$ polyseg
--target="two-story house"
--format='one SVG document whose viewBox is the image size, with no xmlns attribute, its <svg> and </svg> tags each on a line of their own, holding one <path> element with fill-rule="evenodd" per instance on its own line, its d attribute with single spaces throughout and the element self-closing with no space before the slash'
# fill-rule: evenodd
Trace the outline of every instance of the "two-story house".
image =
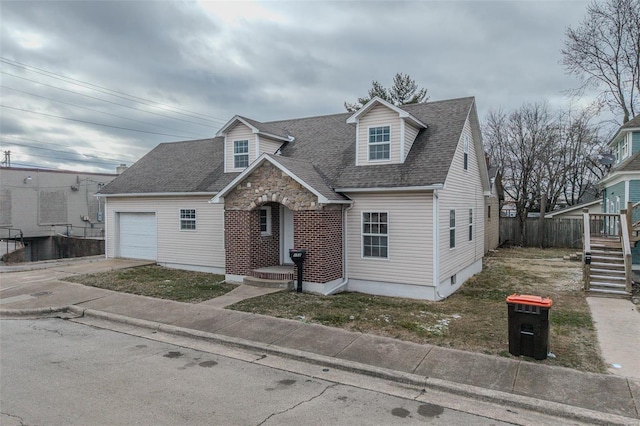
<svg viewBox="0 0 640 426">
<path fill-rule="evenodd" d="M 463 282 L 482 269 L 487 214 L 499 215 L 486 207 L 490 188 L 474 97 L 397 107 L 376 97 L 356 112 L 263 123 L 236 115 L 211 139 L 160 144 L 99 192 L 106 199 L 107 257 L 147 258 L 165 266 L 224 273 L 228 281 L 293 277 L 289 249 L 305 249 L 307 254 L 303 269 L 303 290 L 328 295 L 342 290 L 438 301 L 453 293 Z"/>
<path fill-rule="evenodd" d="M 624 124 L 616 133 L 608 145 L 615 157 L 615 161 L 608 173 L 600 182 L 602 189 L 602 213 L 619 213 L 622 209 L 626 209 L 629 202 L 633 204 L 640 202 L 640 114 Z M 640 271 L 640 247 L 632 247 L 634 271 Z M 640 210 L 635 208 L 632 219 L 634 223 L 640 221 Z M 615 230 L 609 230 L 610 233 L 616 233 Z M 616 226 L 612 221 L 610 227 Z"/>
</svg>

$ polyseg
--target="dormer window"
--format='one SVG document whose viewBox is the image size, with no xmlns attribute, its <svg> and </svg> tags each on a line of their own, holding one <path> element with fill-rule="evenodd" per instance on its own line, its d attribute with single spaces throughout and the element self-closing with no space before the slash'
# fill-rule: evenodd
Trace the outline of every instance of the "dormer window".
<svg viewBox="0 0 640 426">
<path fill-rule="evenodd" d="M 369 160 L 386 160 L 390 159 L 390 126 L 382 126 L 380 127 L 373 127 L 369 128 Z"/>
<path fill-rule="evenodd" d="M 234 143 L 234 168 L 244 168 L 248 167 L 249 163 L 249 140 L 235 140 Z"/>
</svg>

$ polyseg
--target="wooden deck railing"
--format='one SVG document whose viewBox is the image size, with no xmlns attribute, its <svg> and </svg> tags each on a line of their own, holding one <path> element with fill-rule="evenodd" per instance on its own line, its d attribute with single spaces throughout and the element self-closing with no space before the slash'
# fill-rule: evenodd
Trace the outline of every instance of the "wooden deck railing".
<svg viewBox="0 0 640 426">
<path fill-rule="evenodd" d="M 590 237 L 591 233 L 590 228 L 590 217 L 588 209 L 583 210 L 584 227 L 583 250 L 583 264 L 584 290 L 589 290 L 590 286 L 590 270 L 591 254 Z"/>
<path fill-rule="evenodd" d="M 620 212 L 620 223 L 622 246 L 624 258 L 625 272 L 625 290 L 630 294 L 632 287 L 632 282 L 631 278 L 632 274 L 632 259 L 630 239 L 631 230 L 630 215 L 632 214 L 625 209 Z"/>
</svg>

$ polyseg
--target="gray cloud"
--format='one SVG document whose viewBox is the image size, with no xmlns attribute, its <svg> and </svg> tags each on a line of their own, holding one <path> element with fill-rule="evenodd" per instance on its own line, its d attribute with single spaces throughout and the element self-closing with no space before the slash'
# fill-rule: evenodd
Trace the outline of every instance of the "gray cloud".
<svg viewBox="0 0 640 426">
<path fill-rule="evenodd" d="M 341 112 L 343 101 L 351 102 L 366 93 L 373 79 L 389 86 L 395 72 L 407 73 L 428 90 L 431 100 L 475 95 L 481 117 L 491 108 L 515 108 L 524 102 L 548 100 L 559 107 L 564 102 L 563 91 L 576 87 L 579 83 L 565 74 L 559 62 L 565 27 L 577 24 L 584 14 L 586 1 L 513 1 L 422 1 L 404 2 L 362 1 L 241 3 L 235 2 L 214 2 L 210 3 L 158 1 L 98 2 L 3 2 L 0 50 L 5 58 L 138 97 L 144 98 L 207 115 L 211 121 L 202 121 L 201 117 L 180 115 L 74 85 L 4 63 L 0 64 L 1 71 L 113 102 L 109 103 L 2 74 L 2 85 L 41 96 L 37 97 L 2 88 L 2 104 L 112 126 L 106 127 L 64 120 L 3 108 L 0 120 L 3 149 L 22 138 L 59 144 L 62 151 L 99 153 L 106 158 L 136 159 L 160 142 L 210 136 L 236 113 L 263 121 Z M 32 157 L 29 161 L 48 167 L 67 166 L 74 156 L 59 155 L 59 160 Z M 111 165 L 77 163 L 79 169 L 112 170 Z M 175 137 L 126 131 L 114 126 L 185 136 Z M 113 104 L 118 103 L 178 118 L 172 119 Z M 14 146 L 17 158 L 38 152 Z M 109 116 L 80 107 L 106 112 Z"/>
</svg>

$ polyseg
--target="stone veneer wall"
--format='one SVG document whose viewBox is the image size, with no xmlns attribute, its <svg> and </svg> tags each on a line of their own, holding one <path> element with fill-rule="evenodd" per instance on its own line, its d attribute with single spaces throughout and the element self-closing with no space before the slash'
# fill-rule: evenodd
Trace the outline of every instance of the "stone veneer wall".
<svg viewBox="0 0 640 426">
<path fill-rule="evenodd" d="M 225 196 L 225 210 L 250 210 L 269 202 L 275 202 L 280 203 L 294 211 L 301 210 L 315 210 L 321 208 L 317 202 L 317 197 L 285 173 L 267 161 L 255 170 L 231 192 Z"/>
<path fill-rule="evenodd" d="M 342 208 L 336 209 L 325 209 L 321 211 L 298 211 L 294 213 L 294 244 L 296 248 L 303 248 L 307 250 L 307 255 L 303 269 L 303 281 L 319 283 L 324 283 L 341 278 L 343 270 L 342 217 Z"/>
</svg>

